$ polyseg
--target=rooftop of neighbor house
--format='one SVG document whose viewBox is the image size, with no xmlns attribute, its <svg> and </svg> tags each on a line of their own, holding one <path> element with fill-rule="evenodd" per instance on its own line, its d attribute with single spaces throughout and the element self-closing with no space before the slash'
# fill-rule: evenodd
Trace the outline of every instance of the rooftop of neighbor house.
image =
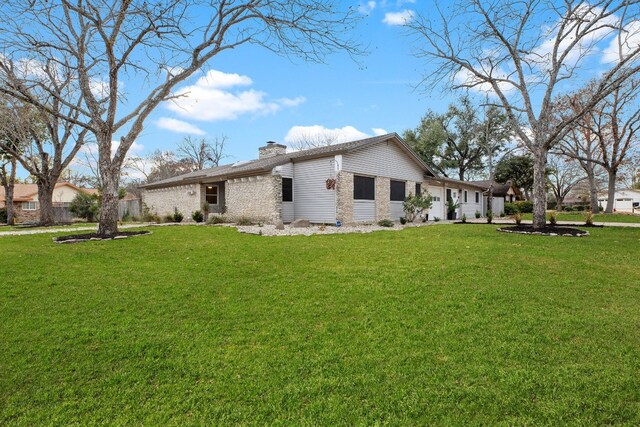
<svg viewBox="0 0 640 427">
<path fill-rule="evenodd" d="M 140 188 L 155 188 L 199 182 L 204 179 L 209 180 L 218 178 L 222 180 L 229 178 L 269 172 L 275 167 L 291 162 L 347 153 L 375 143 L 391 140 L 395 141 L 417 162 L 432 175 L 436 175 L 428 165 L 395 133 L 387 134 L 349 142 L 290 152 L 285 151 L 287 146 L 270 141 L 264 146 L 259 148 L 260 157 L 255 160 L 243 161 L 193 172 L 143 185 Z"/>
<path fill-rule="evenodd" d="M 13 198 L 14 202 L 23 202 L 37 200 L 38 192 L 37 184 L 30 184 L 16 183 L 14 186 L 14 196 Z M 62 187 L 67 186 L 79 191 L 91 194 L 96 191 L 95 189 L 81 188 L 67 182 L 58 182 L 55 186 L 56 189 Z M 3 186 L 0 186 L 0 202 L 4 203 L 6 199 L 5 190 Z"/>
<path fill-rule="evenodd" d="M 482 187 L 487 193 L 493 183 L 492 192 L 493 196 L 502 197 L 508 195 L 508 191 L 512 188 L 512 182 L 508 181 L 504 183 L 493 182 L 489 180 L 482 180 L 478 181 L 469 181 L 470 184 L 476 185 Z M 515 194 L 519 193 L 517 190 Z"/>
</svg>

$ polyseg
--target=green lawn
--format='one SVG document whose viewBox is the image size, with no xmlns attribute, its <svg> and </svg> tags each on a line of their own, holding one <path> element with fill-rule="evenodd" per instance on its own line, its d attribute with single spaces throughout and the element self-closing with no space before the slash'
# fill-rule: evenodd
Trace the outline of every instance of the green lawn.
<svg viewBox="0 0 640 427">
<path fill-rule="evenodd" d="M 498 234 L 493 225 L 442 225 L 374 234 L 276 238 L 244 235 L 225 227 L 155 227 L 152 235 L 123 240 L 66 245 L 53 244 L 50 235 L 0 237 L 0 425 L 218 425 L 223 424 L 338 425 L 640 425 L 640 229 L 593 229 L 587 239 Z"/>
<path fill-rule="evenodd" d="M 620 214 L 612 213 L 614 214 L 596 214 L 593 218 L 594 222 L 605 222 L 628 223 L 640 223 L 640 215 Z M 588 212 L 559 212 L 556 217 L 558 221 L 573 221 L 579 223 L 584 223 L 587 213 Z M 523 214 L 523 219 L 530 220 L 532 219 L 532 214 Z M 548 217 L 549 211 L 547 215 Z"/>
</svg>

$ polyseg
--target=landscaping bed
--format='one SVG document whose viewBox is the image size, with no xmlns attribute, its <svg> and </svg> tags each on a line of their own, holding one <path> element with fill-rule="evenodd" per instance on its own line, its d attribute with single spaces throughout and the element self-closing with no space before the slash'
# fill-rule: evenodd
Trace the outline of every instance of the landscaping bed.
<svg viewBox="0 0 640 427">
<path fill-rule="evenodd" d="M 126 238 L 131 237 L 151 234 L 151 231 L 121 231 L 114 235 L 105 237 L 96 233 L 91 233 L 61 236 L 53 238 L 54 242 L 59 243 L 76 243 L 88 241 L 113 240 Z"/>
<path fill-rule="evenodd" d="M 577 237 L 582 237 L 590 235 L 587 231 L 581 230 L 576 228 L 563 226 L 554 226 L 548 225 L 542 228 L 535 228 L 531 225 L 526 225 L 523 224 L 519 225 L 496 228 L 500 232 L 537 235 L 554 236 Z"/>
</svg>

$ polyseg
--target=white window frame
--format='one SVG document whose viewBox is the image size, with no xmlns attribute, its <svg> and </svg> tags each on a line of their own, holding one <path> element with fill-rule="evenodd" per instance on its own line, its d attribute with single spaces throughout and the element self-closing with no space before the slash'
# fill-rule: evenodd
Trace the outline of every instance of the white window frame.
<svg viewBox="0 0 640 427">
<path fill-rule="evenodd" d="M 38 209 L 37 202 L 35 201 L 25 201 L 27 202 L 22 202 L 22 210 L 27 211 L 35 211 Z"/>
<path fill-rule="evenodd" d="M 217 184 L 213 184 L 209 185 L 210 184 L 205 184 L 205 202 L 212 206 L 219 206 L 220 196 L 219 187 Z M 210 187 L 216 189 L 216 203 L 209 203 L 207 199 L 207 191 Z"/>
</svg>

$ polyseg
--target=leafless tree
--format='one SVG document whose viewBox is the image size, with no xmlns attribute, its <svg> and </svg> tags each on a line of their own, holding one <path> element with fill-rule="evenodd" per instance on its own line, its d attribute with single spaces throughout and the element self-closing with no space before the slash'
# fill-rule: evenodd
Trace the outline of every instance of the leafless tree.
<svg viewBox="0 0 640 427">
<path fill-rule="evenodd" d="M 583 181 L 586 177 L 583 171 L 577 161 L 566 156 L 550 155 L 548 165 L 548 182 L 556 201 L 556 210 L 561 212 L 565 197 L 574 189 L 576 185 Z"/>
<path fill-rule="evenodd" d="M 288 145 L 290 149 L 297 151 L 332 145 L 338 142 L 338 136 L 337 132 L 328 131 L 321 133 L 313 132 L 309 131 L 309 132 L 298 134 L 295 139 L 288 141 Z"/>
<path fill-rule="evenodd" d="M 14 190 L 16 178 L 17 160 L 12 156 L 0 150 L 0 185 L 2 185 L 5 191 L 5 203 L 7 222 L 8 225 L 14 225 L 15 217 L 13 202 L 14 198 Z"/>
<path fill-rule="evenodd" d="M 187 136 L 180 142 L 176 151 L 178 156 L 191 162 L 194 170 L 201 170 L 207 168 L 219 166 L 220 161 L 227 156 L 224 152 L 226 140 L 226 136 L 217 137 L 212 140 L 205 138 L 198 138 Z"/>
<path fill-rule="evenodd" d="M 0 34 L 0 45 L 3 55 L 0 65 L 0 78 L 6 80 L 3 92 L 55 114 L 48 105 L 30 97 L 25 88 L 39 83 L 27 75 L 17 80 L 7 77 L 18 64 L 27 62 L 36 68 L 50 67 L 62 75 L 72 75 L 77 85 L 76 97 L 58 99 L 63 103 L 76 108 L 77 116 L 61 115 L 63 119 L 88 129 L 94 136 L 98 146 L 99 166 L 102 183 L 102 206 L 98 234 L 111 235 L 117 233 L 117 213 L 119 177 L 128 151 L 141 132 L 148 117 L 160 103 L 174 99 L 172 90 L 219 54 L 247 44 L 257 44 L 278 54 L 294 56 L 311 61 L 322 61 L 328 53 L 340 51 L 353 55 L 360 53 L 358 45 L 346 36 L 359 17 L 356 8 L 343 8 L 340 3 L 329 0 L 256 0 L 230 1 L 164 0 L 151 2 L 140 0 L 85 0 L 81 2 L 34 0 L 27 2 L 9 2 L 0 11 L 3 30 Z M 117 149 L 112 153 L 113 140 L 118 135 L 120 140 Z M 127 97 L 123 90 L 133 90 L 137 91 L 136 97 Z"/>
<path fill-rule="evenodd" d="M 511 120 L 518 136 L 534 156 L 534 228 L 545 226 L 546 190 L 545 171 L 549 149 L 563 139 L 576 121 L 633 75 L 640 71 L 640 46 L 632 41 L 638 36 L 638 28 L 635 24 L 639 14 L 640 0 L 553 1 L 523 0 L 486 1 L 482 0 L 461 0 L 452 2 L 447 8 L 436 5 L 432 16 L 419 16 L 406 24 L 419 43 L 416 55 L 436 64 L 424 78 L 423 85 L 432 89 L 444 81 L 453 89 L 464 88 L 489 92 Z M 592 96 L 585 104 L 583 109 L 563 117 L 561 121 L 552 123 L 552 101 L 569 82 L 575 82 L 580 74 L 585 72 L 596 49 L 614 39 L 615 59 L 610 58 Z"/>
</svg>

